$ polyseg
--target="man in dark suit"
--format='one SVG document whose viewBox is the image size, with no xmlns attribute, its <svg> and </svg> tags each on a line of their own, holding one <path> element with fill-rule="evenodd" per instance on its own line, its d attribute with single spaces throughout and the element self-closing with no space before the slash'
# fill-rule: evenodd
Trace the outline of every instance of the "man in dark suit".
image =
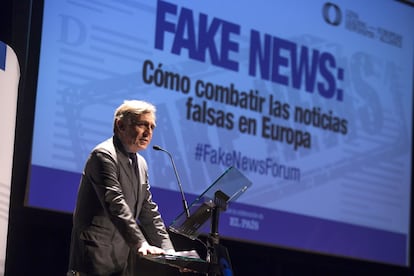
<svg viewBox="0 0 414 276">
<path fill-rule="evenodd" d="M 148 181 L 148 170 L 146 160 L 136 152 L 146 149 L 151 140 L 155 125 L 155 106 L 146 102 L 133 100 L 125 102 L 115 111 L 113 129 L 114 133 L 113 137 L 96 146 L 91 153 L 86 163 L 79 188 L 75 211 L 74 212 L 70 254 L 69 271 L 74 275 L 134 275 L 134 260 L 137 254 L 161 254 L 175 251 L 158 209 L 157 204 L 153 202 Z"/>
</svg>

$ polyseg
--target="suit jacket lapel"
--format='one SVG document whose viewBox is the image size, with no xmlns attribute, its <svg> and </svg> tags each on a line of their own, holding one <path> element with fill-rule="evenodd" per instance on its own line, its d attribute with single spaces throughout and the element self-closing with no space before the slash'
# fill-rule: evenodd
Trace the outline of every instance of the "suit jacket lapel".
<svg viewBox="0 0 414 276">
<path fill-rule="evenodd" d="M 138 199 L 138 195 L 137 195 L 139 183 L 138 177 L 135 172 L 134 168 L 132 166 L 129 158 L 124 154 L 120 152 L 118 152 L 118 161 L 120 165 L 120 168 L 123 172 L 128 178 L 129 179 L 129 183 L 121 183 L 121 185 L 124 189 L 128 189 L 128 191 L 124 191 L 124 193 L 129 193 L 133 194 L 134 198 L 134 207 Z"/>
<path fill-rule="evenodd" d="M 121 153 L 119 154 L 118 155 L 118 159 L 121 166 L 121 168 L 127 176 L 128 176 L 131 181 L 132 182 L 137 179 L 134 176 L 133 169 L 132 169 L 130 161 L 128 157 Z"/>
</svg>

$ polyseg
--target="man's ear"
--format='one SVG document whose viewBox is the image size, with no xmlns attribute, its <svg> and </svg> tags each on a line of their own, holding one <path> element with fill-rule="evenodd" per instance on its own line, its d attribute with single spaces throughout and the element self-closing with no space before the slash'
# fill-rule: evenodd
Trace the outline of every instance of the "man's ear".
<svg viewBox="0 0 414 276">
<path fill-rule="evenodd" d="M 125 126 L 123 121 L 122 120 L 118 120 L 116 123 L 117 126 L 120 131 L 124 131 L 125 130 Z"/>
</svg>

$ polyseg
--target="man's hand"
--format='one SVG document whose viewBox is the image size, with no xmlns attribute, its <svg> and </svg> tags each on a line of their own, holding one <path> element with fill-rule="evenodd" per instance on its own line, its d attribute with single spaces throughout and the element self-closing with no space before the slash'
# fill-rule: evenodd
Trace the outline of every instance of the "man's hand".
<svg viewBox="0 0 414 276">
<path fill-rule="evenodd" d="M 154 246 L 148 244 L 148 242 L 143 242 L 139 248 L 138 246 L 137 253 L 138 254 L 142 256 L 146 256 L 148 254 L 158 255 L 165 254 L 165 251 L 162 249 L 158 247 Z"/>
</svg>

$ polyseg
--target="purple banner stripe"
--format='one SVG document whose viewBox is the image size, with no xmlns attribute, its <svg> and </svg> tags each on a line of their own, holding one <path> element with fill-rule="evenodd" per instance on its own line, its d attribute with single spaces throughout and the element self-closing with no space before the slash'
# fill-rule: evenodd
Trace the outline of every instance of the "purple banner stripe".
<svg viewBox="0 0 414 276">
<path fill-rule="evenodd" d="M 220 236 L 271 245 L 291 248 L 354 258 L 403 266 L 407 266 L 407 249 L 408 239 L 406 235 L 392 232 L 311 217 L 235 203 L 229 204 L 229 210 L 221 215 L 220 226 Z M 41 208 L 66 212 L 72 212 L 74 208 L 78 186 L 80 178 L 80 174 L 32 165 L 30 187 L 30 193 L 28 199 L 28 205 Z M 160 210 L 167 225 L 169 225 L 178 214 L 182 212 L 181 200 L 179 193 L 153 187 L 152 189 L 154 200 L 159 204 Z M 188 195 L 187 201 L 191 202 L 195 199 L 196 195 Z"/>
<path fill-rule="evenodd" d="M 258 213 L 262 214 L 264 218 L 260 223 L 260 228 L 256 231 L 243 228 L 239 228 L 231 227 L 227 222 L 231 220 L 232 215 L 224 213 L 222 217 L 221 233 L 223 236 L 240 237 L 246 240 L 254 241 L 265 244 L 270 244 L 308 251 L 316 251 L 322 253 L 348 257 L 403 266 L 407 266 L 407 252 L 408 240 L 407 236 L 403 234 L 366 227 L 301 215 L 249 206 L 239 206 L 236 202 L 233 207 L 253 213 Z"/>
</svg>

